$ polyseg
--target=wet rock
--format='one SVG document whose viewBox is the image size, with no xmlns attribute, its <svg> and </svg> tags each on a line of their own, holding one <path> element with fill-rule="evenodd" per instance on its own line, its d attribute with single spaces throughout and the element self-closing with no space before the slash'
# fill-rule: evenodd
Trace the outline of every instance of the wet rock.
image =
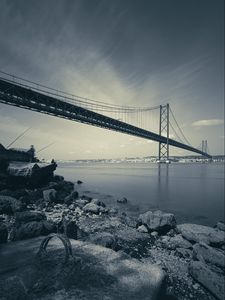
<svg viewBox="0 0 225 300">
<path fill-rule="evenodd" d="M 183 238 L 181 234 L 179 234 L 173 237 L 164 237 L 162 240 L 162 244 L 165 248 L 169 249 L 174 250 L 177 248 L 191 249 L 192 248 L 192 244 L 188 241 Z"/>
<path fill-rule="evenodd" d="M 43 193 L 43 197 L 46 202 L 55 202 L 56 198 L 56 190 L 54 189 L 46 189 L 48 190 L 44 190 Z"/>
<path fill-rule="evenodd" d="M 192 261 L 189 266 L 189 271 L 192 277 L 200 283 L 206 288 L 217 298 L 221 300 L 225 299 L 224 298 L 224 279 L 223 274 L 219 274 L 212 271 L 207 265 L 202 262 L 196 261 Z"/>
<path fill-rule="evenodd" d="M 2 243 L 6 243 L 8 238 L 8 231 L 7 227 L 4 223 L 0 222 L 0 244 Z"/>
<path fill-rule="evenodd" d="M 83 183 L 80 179 L 79 181 L 78 179 L 77 184 L 79 184 L 79 185 Z"/>
<path fill-rule="evenodd" d="M 206 244 L 202 243 L 198 244 L 195 244 L 193 247 L 194 252 L 193 250 L 194 256 L 195 258 L 201 261 L 215 265 L 222 268 L 225 268 L 225 256 L 223 252 L 221 251 L 216 250 L 216 249 L 211 247 Z"/>
<path fill-rule="evenodd" d="M 187 224 L 182 224 L 177 226 L 177 230 L 181 233 L 184 238 L 192 242 L 202 242 L 216 246 L 221 246 L 225 244 L 225 233 L 222 231 L 206 226 L 194 224 L 190 224 L 186 223 Z"/>
<path fill-rule="evenodd" d="M 225 226 L 224 222 L 220 221 L 216 224 L 216 228 L 222 231 L 225 231 Z"/>
<path fill-rule="evenodd" d="M 137 230 L 138 231 L 144 233 L 148 233 L 148 230 L 146 226 L 144 225 L 142 225 L 138 227 Z"/>
<path fill-rule="evenodd" d="M 91 235 L 89 239 L 89 240 L 91 243 L 100 245 L 107 248 L 115 249 L 116 247 L 116 239 L 114 235 L 110 233 L 106 232 L 99 232 L 101 233 L 96 233 Z"/>
<path fill-rule="evenodd" d="M 46 218 L 45 214 L 37 211 L 26 211 L 22 212 L 16 213 L 16 222 L 19 223 L 27 223 L 33 221 L 41 221 L 46 220 Z"/>
<path fill-rule="evenodd" d="M 0 199 L 0 214 L 11 214 L 15 212 L 23 210 L 25 208 L 21 201 L 17 199 L 10 196 L 2 196 L 1 194 Z"/>
<path fill-rule="evenodd" d="M 20 197 L 27 196 L 28 194 L 27 190 L 26 189 L 22 189 L 12 190 L 6 189 L 1 191 L 0 190 L 0 195 L 13 197 L 14 198 L 19 199 Z"/>
<path fill-rule="evenodd" d="M 122 204 L 126 204 L 128 201 L 126 197 L 122 197 L 118 199 L 117 198 L 117 202 Z"/>
<path fill-rule="evenodd" d="M 174 215 L 170 213 L 165 213 L 159 210 L 158 211 L 152 212 L 153 211 L 148 211 L 145 213 L 140 215 L 138 219 L 138 221 L 139 225 L 144 224 L 142 225 L 146 225 L 149 230 L 152 231 L 157 231 L 163 233 L 165 233 L 169 231 L 170 229 L 175 227 L 176 225 L 176 221 Z"/>
<path fill-rule="evenodd" d="M 89 203 L 87 204 L 83 207 L 83 210 L 86 212 L 92 212 L 90 213 L 98 214 L 99 212 L 99 206 L 93 203 Z"/>
</svg>

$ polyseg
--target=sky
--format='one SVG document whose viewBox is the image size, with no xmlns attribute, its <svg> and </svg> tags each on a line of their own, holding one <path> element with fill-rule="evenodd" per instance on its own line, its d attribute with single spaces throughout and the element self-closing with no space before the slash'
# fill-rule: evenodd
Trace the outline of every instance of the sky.
<svg viewBox="0 0 225 300">
<path fill-rule="evenodd" d="M 0 70 L 64 91 L 113 104 L 143 107 L 149 107 L 165 103 L 169 103 L 185 135 L 194 147 L 198 146 L 202 140 L 207 140 L 211 154 L 224 154 L 224 0 L 218 0 L 93 0 L 10 0 L 0 0 Z M 157 143 L 123 134 L 54 117 L 6 105 L 0 103 L 0 143 L 6 146 L 25 130 L 31 129 L 12 146 L 27 148 L 33 144 L 37 151 L 53 142 L 52 146 L 40 152 L 40 157 L 70 160 L 76 159 L 115 158 L 157 155 L 158 147 Z M 170 151 L 172 155 L 193 154 L 184 150 L 171 147 Z"/>
</svg>

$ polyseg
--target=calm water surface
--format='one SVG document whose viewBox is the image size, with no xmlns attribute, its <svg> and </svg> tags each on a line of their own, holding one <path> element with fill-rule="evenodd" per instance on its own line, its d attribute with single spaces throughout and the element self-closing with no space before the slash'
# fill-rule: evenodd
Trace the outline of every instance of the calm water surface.
<svg viewBox="0 0 225 300">
<path fill-rule="evenodd" d="M 95 163 L 90 164 L 64 163 L 60 163 L 57 169 L 57 173 L 64 176 L 69 181 L 83 180 L 84 184 L 78 188 L 82 192 L 87 192 L 91 191 L 98 199 L 102 194 L 107 200 L 108 204 L 116 202 L 117 197 L 127 197 L 129 201 L 128 205 L 123 205 L 122 209 L 134 215 L 153 209 L 158 209 L 175 213 L 178 222 L 189 222 L 207 225 L 213 225 L 219 220 L 224 220 L 224 165 L 215 163 L 207 164 L 187 164 L 175 163 L 168 165 L 162 165 L 147 163 L 121 163 L 117 164 Z"/>
</svg>

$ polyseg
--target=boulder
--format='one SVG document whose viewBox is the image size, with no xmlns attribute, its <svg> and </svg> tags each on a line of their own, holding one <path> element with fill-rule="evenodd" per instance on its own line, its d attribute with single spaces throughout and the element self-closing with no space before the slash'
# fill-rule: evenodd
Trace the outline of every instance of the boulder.
<svg viewBox="0 0 225 300">
<path fill-rule="evenodd" d="M 92 212 L 90 213 L 98 214 L 99 212 L 99 206 L 93 203 L 89 203 L 87 204 L 83 207 L 83 210 L 86 212 Z"/>
<path fill-rule="evenodd" d="M 144 263 L 138 260 L 129 258 L 123 253 L 114 251 L 101 246 L 75 240 L 71 240 L 72 249 L 77 259 L 70 259 L 68 264 L 64 264 L 62 269 L 62 261 L 65 254 L 65 250 L 61 241 L 57 238 L 53 238 L 46 254 L 47 262 L 34 263 L 37 259 L 37 253 L 43 238 L 37 238 L 27 241 L 20 241 L 4 245 L 1 249 L 0 263 L 1 267 L 0 278 L 0 298 L 1 298 L 2 286 L 5 286 L 5 273 L 8 277 L 19 274 L 23 279 L 24 287 L 31 287 L 29 290 L 29 299 L 90 299 L 113 299 L 146 300 L 166 299 L 165 294 L 165 274 L 160 267 L 147 261 Z M 21 293 L 20 299 L 27 299 Z M 9 289 L 13 289 L 11 285 Z M 8 289 L 7 294 L 10 294 Z"/>
<path fill-rule="evenodd" d="M 126 204 L 128 201 L 126 197 L 122 197 L 118 199 L 117 200 L 118 203 Z"/>
<path fill-rule="evenodd" d="M 186 223 L 187 224 L 182 224 L 177 226 L 177 229 L 179 233 L 181 233 L 184 238 L 192 242 L 203 242 L 210 245 L 210 244 L 216 246 L 221 246 L 225 244 L 225 234 L 224 232 L 214 228 L 206 226 Z"/>
<path fill-rule="evenodd" d="M 212 264 L 222 268 L 225 268 L 225 256 L 223 252 L 221 251 L 216 250 L 216 249 L 211 247 L 208 245 L 203 243 L 199 243 L 194 245 L 193 248 L 194 257 L 199 260 L 204 262 Z"/>
<path fill-rule="evenodd" d="M 27 239 L 39 236 L 43 234 L 44 233 L 44 229 L 43 222 L 33 221 L 31 221 L 31 222 L 19 224 L 16 224 L 13 229 L 12 236 L 12 241 L 16 241 L 20 240 Z"/>
<path fill-rule="evenodd" d="M 224 279 L 223 274 L 219 274 L 212 271 L 205 263 L 197 261 L 192 261 L 189 266 L 189 271 L 192 277 L 196 280 L 212 293 L 217 299 L 223 300 L 225 295 L 224 294 Z"/>
<path fill-rule="evenodd" d="M 16 222 L 19 223 L 27 223 L 33 221 L 41 221 L 46 220 L 46 218 L 45 214 L 37 211 L 26 211 L 22 212 L 16 213 Z"/>
<path fill-rule="evenodd" d="M 0 222 L 0 244 L 2 243 L 6 243 L 8 239 L 8 231 L 7 226 L 3 223 Z"/>
<path fill-rule="evenodd" d="M 56 190 L 52 188 L 53 189 L 48 189 L 43 191 L 43 197 L 46 202 L 55 202 L 56 198 Z"/>
<path fill-rule="evenodd" d="M 156 231 L 164 233 L 168 232 L 170 229 L 175 227 L 176 225 L 176 221 L 174 215 L 170 213 L 165 213 L 159 210 L 157 211 L 151 212 L 153 211 L 148 211 L 145 213 L 140 215 L 138 219 L 138 224 L 140 225 L 142 224 L 146 226 L 151 231 Z"/>
<path fill-rule="evenodd" d="M 172 237 L 167 237 L 169 236 L 163 237 L 163 238 L 161 242 L 163 247 L 167 248 L 168 249 L 174 250 L 178 248 L 190 249 L 192 248 L 192 244 L 188 241 L 183 238 L 181 234 L 179 234 Z"/>
<path fill-rule="evenodd" d="M 79 185 L 83 183 L 81 180 L 77 180 L 77 184 L 79 184 Z"/>
</svg>

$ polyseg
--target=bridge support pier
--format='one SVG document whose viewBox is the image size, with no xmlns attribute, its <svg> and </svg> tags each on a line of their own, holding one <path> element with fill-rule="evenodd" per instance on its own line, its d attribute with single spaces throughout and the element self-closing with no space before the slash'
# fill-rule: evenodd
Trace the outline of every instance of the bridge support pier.
<svg viewBox="0 0 225 300">
<path fill-rule="evenodd" d="M 159 133 L 160 137 L 162 135 L 166 136 L 167 140 L 167 142 L 165 143 L 159 142 L 159 147 L 158 162 L 161 163 L 169 163 L 169 104 L 165 104 L 167 105 L 160 105 L 160 109 L 159 128 Z"/>
</svg>

